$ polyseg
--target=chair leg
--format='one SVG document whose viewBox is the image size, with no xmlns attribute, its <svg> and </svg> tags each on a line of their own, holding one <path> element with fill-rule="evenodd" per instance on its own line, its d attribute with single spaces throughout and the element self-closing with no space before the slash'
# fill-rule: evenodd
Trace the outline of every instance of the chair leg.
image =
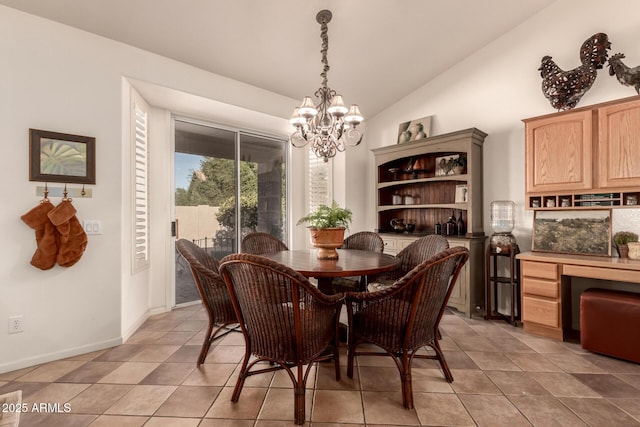
<svg viewBox="0 0 640 427">
<path fill-rule="evenodd" d="M 232 396 L 231 401 L 233 402 L 237 402 L 239 398 L 248 372 L 247 368 L 249 361 L 251 355 L 248 349 L 246 349 L 245 354 L 241 368 Z"/>
<path fill-rule="evenodd" d="M 207 356 L 210 347 L 212 342 L 211 335 L 214 325 L 210 319 L 207 331 L 205 335 L 205 339 L 202 346 L 197 362 L 197 367 L 200 367 L 201 364 L 203 364 Z"/>
<path fill-rule="evenodd" d="M 401 359 L 402 373 L 401 371 L 402 394 L 403 404 L 406 409 L 413 409 L 414 405 L 413 404 L 412 381 L 411 372 L 411 360 L 407 352 L 403 351 Z"/>
<path fill-rule="evenodd" d="M 300 425 L 304 424 L 305 418 L 305 387 L 304 383 L 299 380 L 295 386 L 294 391 L 294 412 L 295 424 Z"/>
<path fill-rule="evenodd" d="M 440 364 L 444 374 L 446 381 L 450 383 L 453 382 L 453 377 L 451 372 L 444 357 L 444 355 L 438 343 L 436 338 L 431 346 L 434 350 L 436 354 L 436 357 Z"/>
</svg>

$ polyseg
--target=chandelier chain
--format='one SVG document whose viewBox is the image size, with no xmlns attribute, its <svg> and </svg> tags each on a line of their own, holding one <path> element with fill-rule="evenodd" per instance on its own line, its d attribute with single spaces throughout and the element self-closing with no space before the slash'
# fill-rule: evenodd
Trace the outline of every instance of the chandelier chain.
<svg viewBox="0 0 640 427">
<path fill-rule="evenodd" d="M 322 78 L 322 86 L 327 88 L 327 73 L 330 68 L 328 62 L 327 56 L 328 52 L 328 27 L 327 23 L 323 20 L 321 24 L 321 35 L 322 45 L 321 52 L 322 56 L 323 70 L 320 74 Z"/>
</svg>

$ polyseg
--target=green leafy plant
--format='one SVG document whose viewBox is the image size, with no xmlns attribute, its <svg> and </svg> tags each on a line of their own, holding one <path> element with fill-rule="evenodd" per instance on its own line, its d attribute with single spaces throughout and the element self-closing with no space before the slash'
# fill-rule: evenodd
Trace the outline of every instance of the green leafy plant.
<svg viewBox="0 0 640 427">
<path fill-rule="evenodd" d="M 321 205 L 315 210 L 300 219 L 297 224 L 308 223 L 309 227 L 320 228 L 332 228 L 339 227 L 348 228 L 348 226 L 352 220 L 352 214 L 351 210 L 339 206 L 335 200 L 334 200 L 331 206 Z"/>
<path fill-rule="evenodd" d="M 616 245 L 622 245 L 627 244 L 631 242 L 638 242 L 639 238 L 638 234 L 632 232 L 626 231 L 621 231 L 616 233 L 615 233 L 613 237 L 613 240 Z"/>
</svg>

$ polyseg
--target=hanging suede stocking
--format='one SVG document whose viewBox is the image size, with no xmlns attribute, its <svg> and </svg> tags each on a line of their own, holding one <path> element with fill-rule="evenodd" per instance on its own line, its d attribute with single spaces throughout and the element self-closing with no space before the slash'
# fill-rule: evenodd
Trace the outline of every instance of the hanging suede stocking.
<svg viewBox="0 0 640 427">
<path fill-rule="evenodd" d="M 43 270 L 51 269 L 55 264 L 58 252 L 58 238 L 56 230 L 54 226 L 49 219 L 48 214 L 55 207 L 47 200 L 43 200 L 41 203 L 20 217 L 27 225 L 35 230 L 37 248 L 31 260 L 32 265 Z"/>
<path fill-rule="evenodd" d="M 57 257 L 57 261 L 60 266 L 68 267 L 74 265 L 81 257 L 87 245 L 87 236 L 76 215 L 76 210 L 73 206 L 70 199 L 63 199 L 55 208 L 47 214 L 51 222 L 56 228 L 60 236 L 60 244 Z"/>
</svg>

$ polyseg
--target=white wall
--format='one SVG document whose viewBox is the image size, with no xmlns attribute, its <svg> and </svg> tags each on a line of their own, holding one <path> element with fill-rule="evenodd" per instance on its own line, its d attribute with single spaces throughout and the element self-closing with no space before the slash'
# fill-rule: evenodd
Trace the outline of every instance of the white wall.
<svg viewBox="0 0 640 427">
<path fill-rule="evenodd" d="M 75 29 L 0 6 L 0 49 L 4 64 L 0 69 L 0 126 L 4 151 L 0 159 L 0 181 L 5 199 L 0 215 L 7 243 L 0 258 L 0 325 L 5 325 L 9 316 L 24 315 L 24 333 L 8 335 L 6 327 L 0 327 L 0 372 L 7 371 L 118 344 L 135 330 L 148 314 L 167 309 L 170 298 L 167 285 L 170 275 L 164 259 L 172 259 L 169 231 L 172 159 L 169 110 L 219 122 L 259 123 L 258 129 L 285 136 L 286 119 L 296 101 Z M 100 219 L 104 234 L 90 237 L 86 252 L 77 264 L 69 268 L 55 267 L 44 272 L 28 265 L 35 247 L 34 233 L 19 218 L 40 201 L 34 192 L 38 183 L 28 181 L 29 127 L 96 137 L 97 180 L 91 200 L 73 199 L 80 219 Z M 129 81 L 141 86 L 145 96 L 158 96 L 154 101 L 166 103 L 152 108 L 151 223 L 151 269 L 132 277 L 130 270 L 130 243 L 127 239 L 130 222 L 128 178 L 129 174 L 128 99 Z"/>
<path fill-rule="evenodd" d="M 616 52 L 625 52 L 627 66 L 640 65 L 640 46 L 638 42 L 640 3 L 634 0 L 615 0 L 605 3 L 595 0 L 559 0 L 532 18 L 410 95 L 367 121 L 367 144 L 370 149 L 395 143 L 399 123 L 433 114 L 432 136 L 475 126 L 488 134 L 484 144 L 484 228 L 487 235 L 491 234 L 489 208 L 491 200 L 514 200 L 516 204 L 516 234 L 521 250 L 529 250 L 531 242 L 532 212 L 524 210 L 524 127 L 521 119 L 555 112 L 540 89 L 541 79 L 537 70 L 544 55 L 551 55 L 562 69 L 567 70 L 580 66 L 579 47 L 593 33 L 602 32 L 607 33 L 612 44 L 610 55 Z M 635 89 L 617 83 L 606 67 L 598 72 L 598 76 L 593 86 L 583 97 L 577 107 L 635 95 Z M 614 212 L 614 231 L 622 227 L 640 231 L 640 211 L 623 209 Z M 375 170 L 370 166 L 368 170 L 367 229 L 376 228 L 375 201 Z M 373 165 L 373 155 L 369 153 L 369 165 Z"/>
</svg>

